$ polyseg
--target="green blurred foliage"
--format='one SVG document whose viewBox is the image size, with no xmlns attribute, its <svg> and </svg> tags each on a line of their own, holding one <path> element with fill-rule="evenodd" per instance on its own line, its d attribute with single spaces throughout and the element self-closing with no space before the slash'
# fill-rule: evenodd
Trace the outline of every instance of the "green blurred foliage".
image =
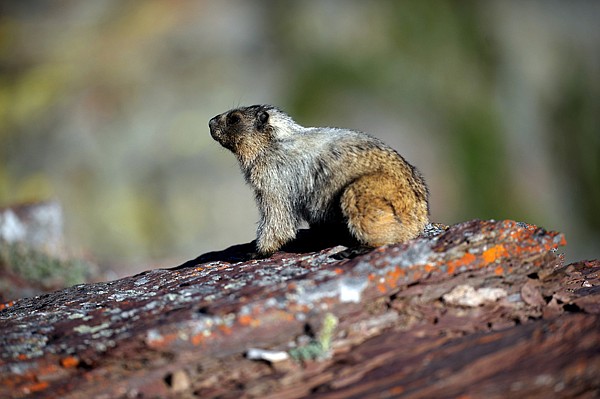
<svg viewBox="0 0 600 399">
<path fill-rule="evenodd" d="M 591 84 L 586 78 L 586 73 L 577 64 L 564 80 L 563 95 L 552 106 L 553 128 L 550 132 L 553 143 L 553 152 L 559 156 L 560 163 L 565 166 L 564 172 L 572 181 L 573 196 L 577 198 L 581 206 L 577 215 L 581 223 L 590 229 L 596 231 L 600 231 L 600 111 L 600 86 Z"/>
<path fill-rule="evenodd" d="M 87 281 L 92 277 L 95 266 L 87 261 L 80 259 L 60 259 L 49 255 L 42 251 L 34 249 L 18 243 L 7 243 L 0 240 L 0 268 L 5 268 L 20 276 L 30 283 L 40 287 L 46 290 L 50 290 L 83 283 Z"/>
<path fill-rule="evenodd" d="M 352 43 L 365 52 L 356 52 L 352 63 L 338 53 L 308 48 L 285 55 L 293 60 L 287 64 L 294 81 L 289 102 L 292 114 L 307 118 L 334 107 L 341 93 L 353 91 L 362 96 L 381 96 L 392 106 L 434 109 L 445 124 L 452 138 L 451 157 L 457 160 L 460 192 L 467 193 L 455 211 L 457 220 L 474 217 L 485 218 L 524 214 L 519 209 L 518 193 L 511 187 L 506 166 L 508 162 L 503 144 L 501 123 L 491 95 L 493 88 L 493 52 L 490 45 L 483 39 L 487 33 L 478 26 L 482 21 L 478 17 L 479 9 L 476 2 L 442 3 L 435 6 L 428 2 L 392 2 L 382 9 L 390 12 L 373 16 L 374 22 L 383 33 L 383 44 L 369 48 L 370 43 Z M 308 26 L 293 29 L 296 13 L 279 11 L 284 18 L 272 17 L 279 22 L 278 36 L 283 37 L 282 49 L 289 42 L 301 42 Z"/>
</svg>

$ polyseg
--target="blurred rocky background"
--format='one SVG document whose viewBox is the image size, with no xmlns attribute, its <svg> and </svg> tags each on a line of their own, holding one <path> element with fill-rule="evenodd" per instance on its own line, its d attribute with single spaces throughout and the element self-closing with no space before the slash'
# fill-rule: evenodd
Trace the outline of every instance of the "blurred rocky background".
<svg viewBox="0 0 600 399">
<path fill-rule="evenodd" d="M 0 208 L 0 302 L 5 302 L 26 296 L 32 296 L 80 283 L 101 280 L 112 277 L 115 273 L 111 269 L 101 270 L 81 253 L 76 253 L 68 249 L 63 232 L 64 218 L 62 209 L 58 201 L 44 201 L 33 203 L 21 204 L 16 206 Z"/>
<path fill-rule="evenodd" d="M 0 206 L 52 199 L 62 206 L 66 247 L 87 253 L 104 268 L 123 276 L 136 270 L 130 265 L 145 268 L 174 265 L 205 252 L 254 239 L 257 214 L 251 192 L 244 184 L 233 156 L 211 140 L 206 123 L 213 116 L 237 105 L 268 103 L 278 105 L 303 125 L 331 125 L 364 130 L 387 141 L 422 171 L 430 184 L 432 220 L 449 224 L 475 218 L 516 219 L 566 233 L 566 261 L 598 257 L 600 236 L 600 3 L 596 1 L 454 1 L 450 2 L 338 1 L 123 1 L 15 1 L 0 2 Z"/>
</svg>

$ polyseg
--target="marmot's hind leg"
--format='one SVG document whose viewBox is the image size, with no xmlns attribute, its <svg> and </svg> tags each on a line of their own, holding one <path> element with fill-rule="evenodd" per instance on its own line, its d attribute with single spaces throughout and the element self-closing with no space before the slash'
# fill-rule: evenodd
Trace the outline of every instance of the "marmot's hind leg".
<svg viewBox="0 0 600 399">
<path fill-rule="evenodd" d="M 407 185 L 390 176 L 379 174 L 371 174 L 359 178 L 348 186 L 344 191 L 340 200 L 341 210 L 347 220 L 349 230 L 359 241 L 365 245 L 373 247 L 405 241 L 416 237 L 428 221 L 426 206 L 424 208 L 424 214 L 413 193 Z"/>
</svg>

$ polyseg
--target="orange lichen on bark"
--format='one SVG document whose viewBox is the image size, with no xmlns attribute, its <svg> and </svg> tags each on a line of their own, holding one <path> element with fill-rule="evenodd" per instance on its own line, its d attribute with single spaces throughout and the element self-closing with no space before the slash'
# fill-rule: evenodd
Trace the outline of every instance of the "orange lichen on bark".
<svg viewBox="0 0 600 399">
<path fill-rule="evenodd" d="M 219 325 L 218 328 L 223 334 L 227 335 L 231 335 L 232 331 L 233 333 L 232 329 L 229 326 L 225 325 Z"/>
<path fill-rule="evenodd" d="M 559 243 L 558 242 L 558 246 L 566 246 L 567 244 L 567 243 L 566 239 L 564 235 L 561 235 L 561 239 Z"/>
<path fill-rule="evenodd" d="M 450 263 L 447 266 L 447 273 L 451 275 L 452 273 L 453 275 L 456 268 L 456 266 L 454 264 Z"/>
<path fill-rule="evenodd" d="M 482 256 L 484 261 L 487 263 L 491 263 L 495 262 L 499 258 L 507 256 L 508 254 L 504 246 L 500 244 L 499 244 L 490 248 L 483 252 Z"/>
<path fill-rule="evenodd" d="M 148 346 L 154 348 L 162 348 L 166 347 L 176 340 L 177 340 L 178 336 L 176 333 L 172 333 L 163 335 L 159 338 L 150 340 L 151 341 L 147 342 Z"/>
<path fill-rule="evenodd" d="M 49 387 L 49 383 L 44 381 L 40 382 L 37 382 L 33 384 L 23 387 L 23 391 L 26 393 L 32 393 L 41 391 L 46 389 Z"/>
<path fill-rule="evenodd" d="M 11 389 L 15 389 L 20 386 L 26 385 L 27 384 L 31 384 L 38 381 L 34 373 L 30 372 L 20 375 L 15 375 L 12 377 L 0 379 L 0 387 L 6 387 Z"/>
<path fill-rule="evenodd" d="M 190 343 L 191 341 L 192 345 L 197 346 L 204 343 L 205 337 L 204 333 L 194 334 L 190 339 Z"/>
<path fill-rule="evenodd" d="M 393 288 L 397 286 L 401 278 L 405 276 L 406 275 L 406 271 L 400 267 L 395 267 L 394 269 L 390 270 L 386 273 L 386 275 L 385 279 L 389 287 Z"/>
<path fill-rule="evenodd" d="M 474 254 L 467 252 L 463 255 L 463 256 L 459 258 L 452 261 L 448 262 L 447 266 L 447 270 L 448 274 L 453 274 L 455 271 L 457 267 L 464 266 L 468 265 L 473 263 L 477 258 Z"/>
<path fill-rule="evenodd" d="M 259 324 L 260 324 L 259 321 L 250 315 L 240 315 L 238 318 L 238 322 L 243 326 L 255 326 Z"/>
<path fill-rule="evenodd" d="M 73 368 L 79 365 L 79 359 L 73 356 L 68 356 L 60 360 L 60 363 L 62 367 L 67 368 Z"/>
</svg>

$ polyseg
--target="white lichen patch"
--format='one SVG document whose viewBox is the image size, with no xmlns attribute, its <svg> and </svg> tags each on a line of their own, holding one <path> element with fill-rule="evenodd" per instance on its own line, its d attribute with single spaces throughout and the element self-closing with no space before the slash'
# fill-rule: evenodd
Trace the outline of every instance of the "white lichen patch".
<svg viewBox="0 0 600 399">
<path fill-rule="evenodd" d="M 442 297 L 445 302 L 451 305 L 454 305 L 470 307 L 476 307 L 483 304 L 496 301 L 507 296 L 507 292 L 501 288 L 496 288 L 484 287 L 477 289 L 469 285 L 459 285 Z"/>
<path fill-rule="evenodd" d="M 368 280 L 365 278 L 355 278 L 348 277 L 342 278 L 339 282 L 339 298 L 341 303 L 350 302 L 359 303 L 361 300 L 362 293 L 368 284 Z"/>
<path fill-rule="evenodd" d="M 163 340 L 164 339 L 162 335 L 157 329 L 149 329 L 146 335 L 145 343 L 151 346 L 157 342 L 159 342 Z"/>
<path fill-rule="evenodd" d="M 331 298 L 339 296 L 339 285 L 337 281 L 330 281 L 317 286 L 311 281 L 305 281 L 298 282 L 298 286 L 295 294 L 288 293 L 286 296 L 290 301 L 295 299 L 298 304 L 313 306 L 316 302 L 317 303 L 326 298 Z"/>
<path fill-rule="evenodd" d="M 424 265 L 430 263 L 435 254 L 432 250 L 432 240 L 416 240 L 401 256 L 390 263 L 393 264 L 398 264 L 403 267 L 406 267 L 418 265 Z"/>
<path fill-rule="evenodd" d="M 74 331 L 79 333 L 82 334 L 92 334 L 97 333 L 97 332 L 109 327 L 111 323 L 107 322 L 106 322 L 99 325 L 94 326 L 84 325 L 80 325 L 76 327 L 73 328 Z"/>
<path fill-rule="evenodd" d="M 273 363 L 288 360 L 289 356 L 287 352 L 283 351 L 278 351 L 266 350 L 258 348 L 250 348 L 246 353 L 246 358 L 252 360 L 262 360 L 267 361 Z"/>
<path fill-rule="evenodd" d="M 148 283 L 151 280 L 146 276 L 143 277 L 138 279 L 139 280 L 134 281 L 134 285 L 137 286 L 143 285 Z"/>
<path fill-rule="evenodd" d="M 144 297 L 145 292 L 136 290 L 128 289 L 130 290 L 125 290 L 117 292 L 113 294 L 108 297 L 109 300 L 113 300 L 117 302 L 121 302 L 125 300 L 134 299 L 141 298 L 139 297 Z"/>
</svg>

